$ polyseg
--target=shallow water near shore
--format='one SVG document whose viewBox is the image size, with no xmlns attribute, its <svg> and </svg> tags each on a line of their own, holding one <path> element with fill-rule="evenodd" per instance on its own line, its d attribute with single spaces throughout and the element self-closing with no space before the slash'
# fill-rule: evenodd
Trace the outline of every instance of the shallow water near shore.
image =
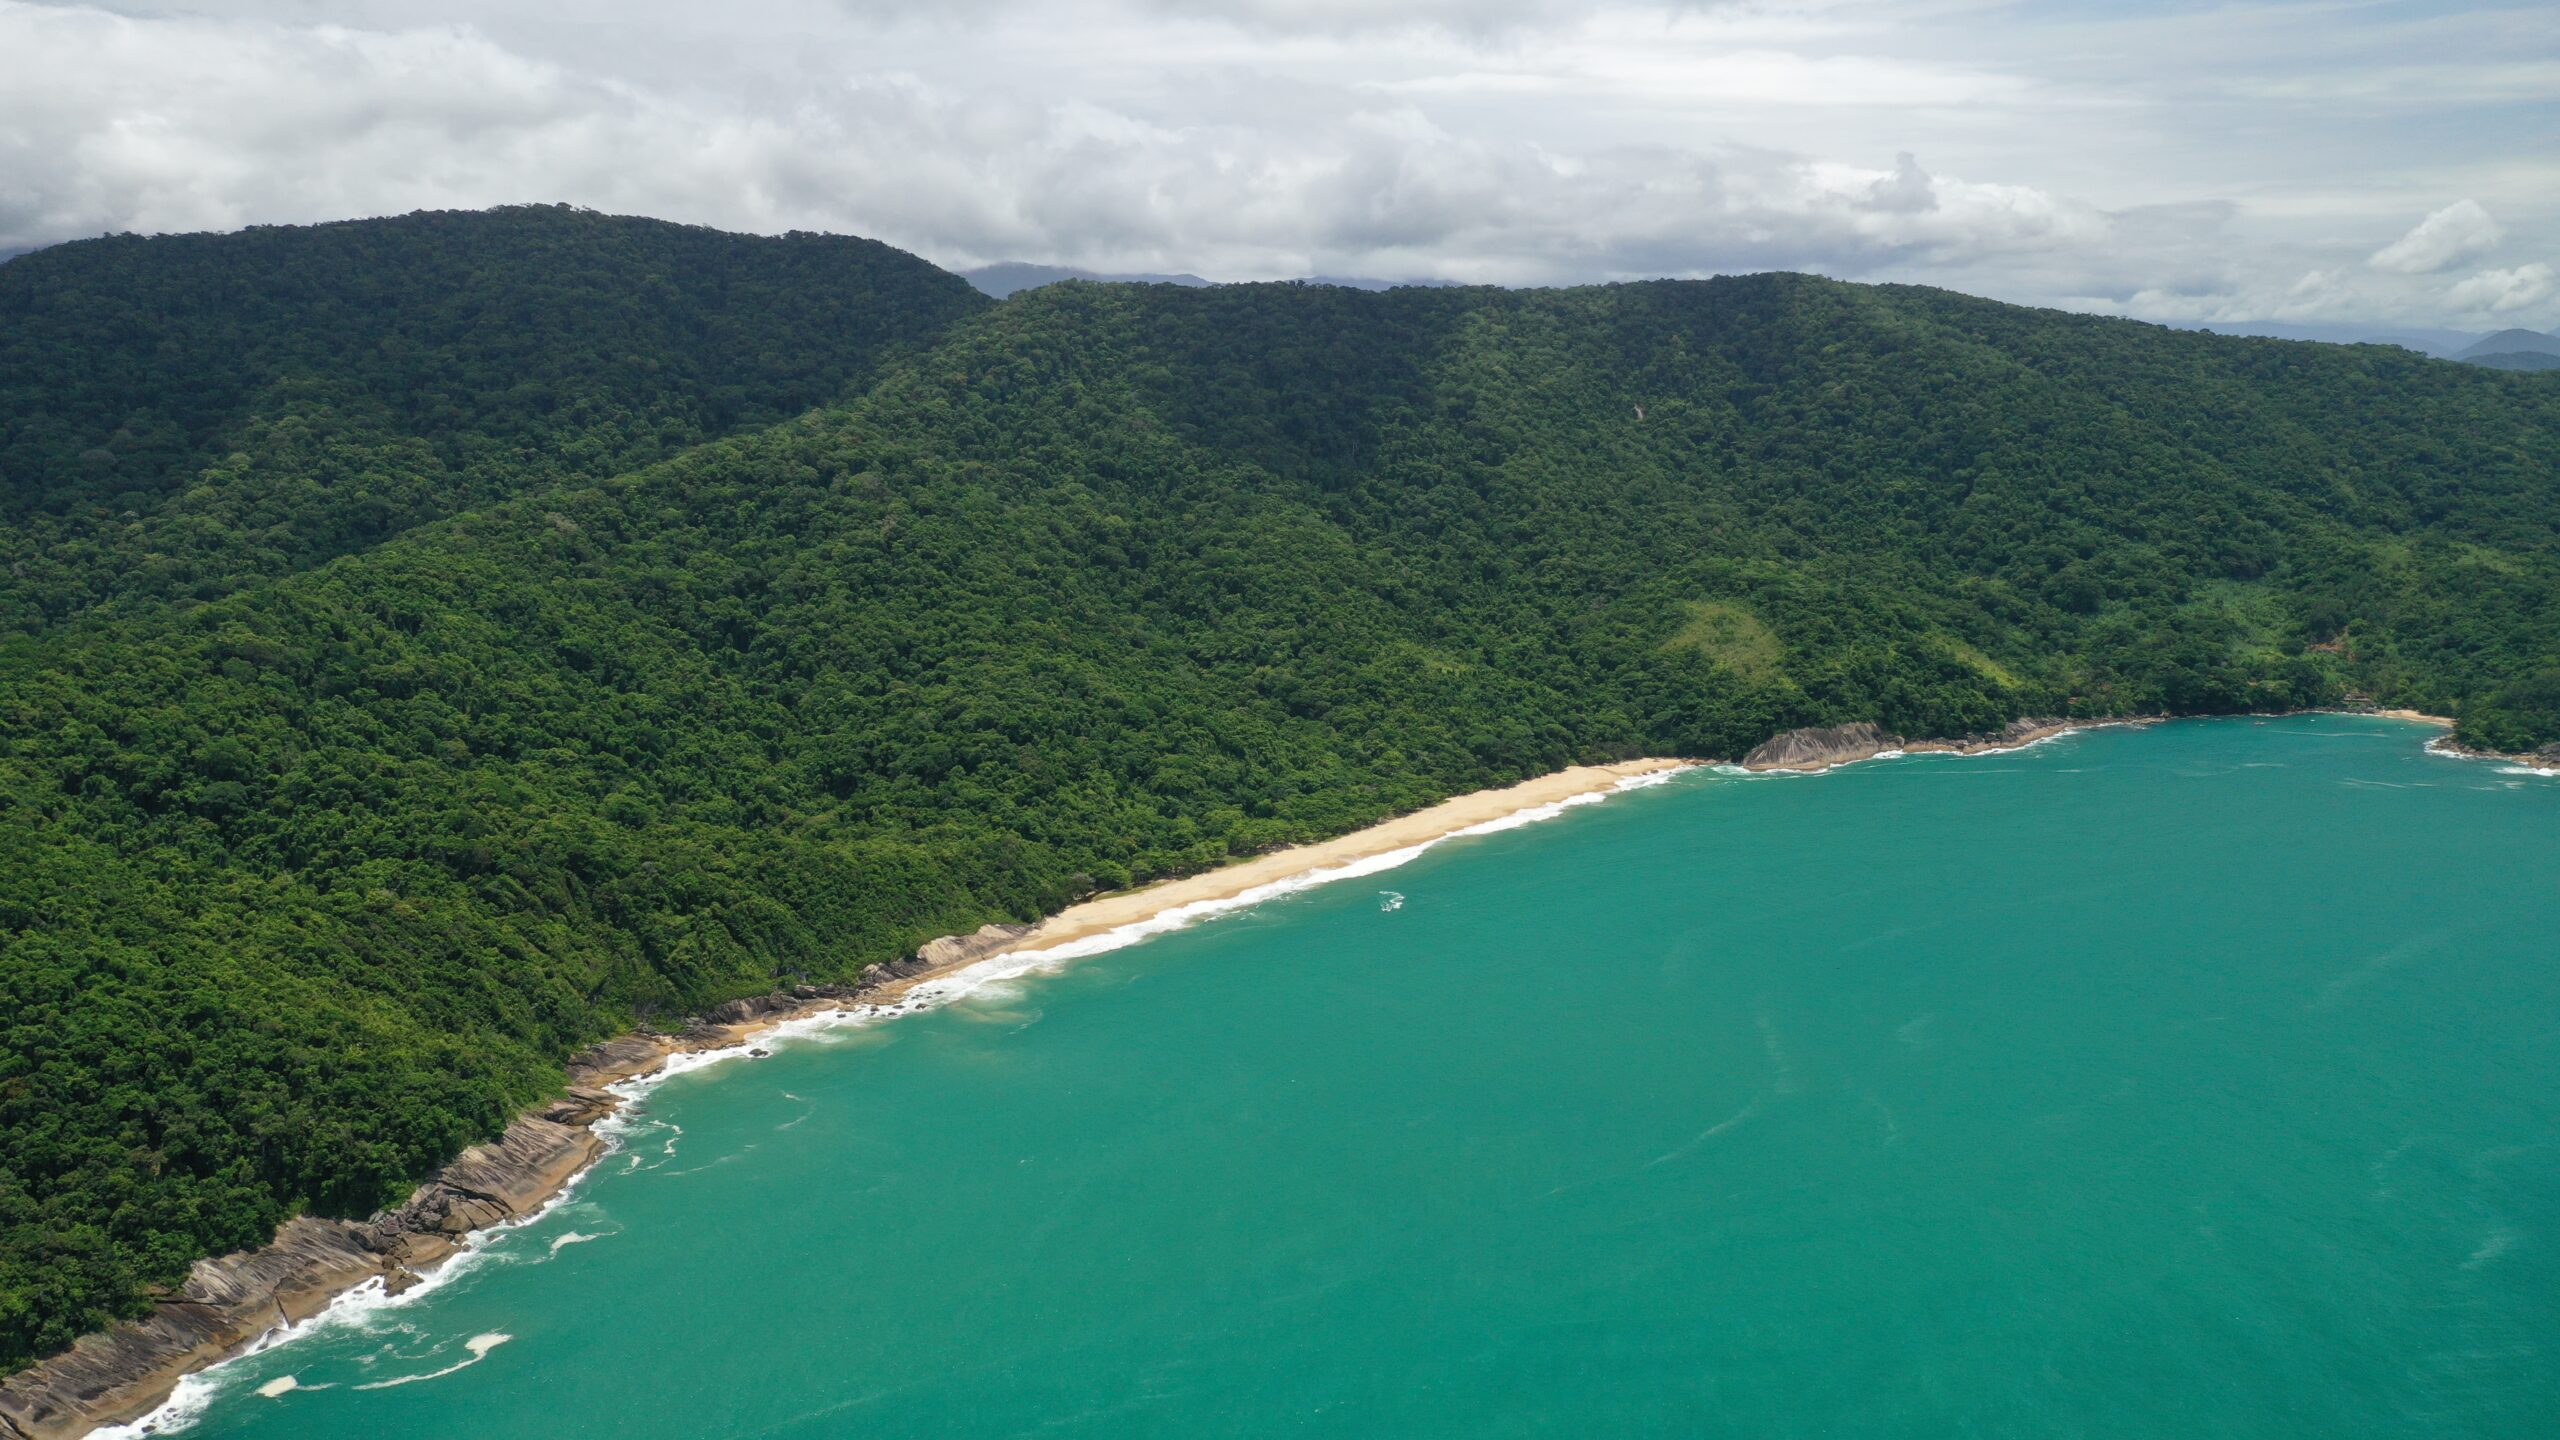
<svg viewBox="0 0 2560 1440">
<path fill-rule="evenodd" d="M 2086 732 L 2004 756 L 1887 759 L 1812 778 L 1695 773 L 976 994 L 951 1006 L 674 1079 L 650 1094 L 622 1146 L 563 1203 L 436 1288 L 223 1368 L 198 1394 L 190 1437 L 1374 1436 L 1630 1435 L 2547 1436 L 2560 1428 L 2560 781 L 2424 754 L 2422 726 L 2321 715 Z"/>
</svg>

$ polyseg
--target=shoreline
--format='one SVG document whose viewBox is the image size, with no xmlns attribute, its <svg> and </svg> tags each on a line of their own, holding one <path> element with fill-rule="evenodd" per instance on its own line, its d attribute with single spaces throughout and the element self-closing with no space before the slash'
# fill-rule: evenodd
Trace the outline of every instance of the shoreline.
<svg viewBox="0 0 2560 1440">
<path fill-rule="evenodd" d="M 2172 718 L 2158 714 L 2094 719 L 2027 717 L 2012 722 L 2000 731 L 1950 738 L 1905 739 L 1867 721 L 1844 726 L 1801 729 L 1776 736 L 1729 769 L 1750 773 L 1817 774 L 1862 761 L 1928 754 L 1971 756 L 2006 753 L 2086 730 L 2149 726 Z"/>
<path fill-rule="evenodd" d="M 2560 775 L 2560 746 L 2546 746 L 2535 752 L 2505 752 L 2473 748 L 2456 742 L 2451 733 L 2458 722 L 2449 718 L 2403 708 L 2366 712 L 2389 718 L 2428 724 L 2444 728 L 2448 733 L 2426 742 L 2424 751 L 2438 756 L 2465 760 L 2499 761 L 2545 775 Z"/>
<path fill-rule="evenodd" d="M 0 1440 L 70 1440 L 117 1426 L 138 1434 L 189 1402 L 180 1385 L 207 1369 L 282 1344 L 350 1299 L 367 1305 L 409 1293 L 474 1249 L 474 1238 L 530 1223 L 565 1198 L 616 1144 L 608 1122 L 664 1080 L 734 1058 L 762 1058 L 761 1040 L 910 1014 L 968 992 L 966 972 L 1000 960 L 1006 975 L 1046 969 L 1285 893 L 1395 865 L 1444 840 L 1524 825 L 1696 767 L 1699 761 L 1651 758 L 1562 769 L 1507 787 L 1472 792 L 1338 836 L 1243 859 L 1215 869 L 1081 901 L 1030 925 L 996 925 L 930 942 L 905 960 L 867 967 L 852 985 L 814 986 L 729 1002 L 673 1033 L 635 1031 L 598 1043 L 567 1061 L 564 1094 L 519 1116 L 497 1140 L 469 1148 L 418 1186 L 407 1201 L 360 1222 L 296 1217 L 261 1249 L 198 1260 L 184 1285 L 147 1317 L 117 1324 L 0 1381 Z"/>
<path fill-rule="evenodd" d="M 181 1385 L 210 1367 L 284 1343 L 349 1300 L 368 1305 L 399 1297 L 439 1276 L 480 1237 L 530 1223 L 564 1200 L 618 1142 L 610 1122 L 663 1081 L 729 1060 L 763 1057 L 765 1041 L 895 1018 L 957 999 L 986 982 L 1053 968 L 1290 892 L 1395 866 L 1445 840 L 1525 825 L 1694 768 L 1753 774 L 1817 774 L 1865 760 L 1924 754 L 2004 754 L 2085 730 L 2150 726 L 2172 717 L 2150 715 L 2081 720 L 2024 718 L 1995 733 L 1909 741 L 1870 723 L 1796 730 L 1772 738 L 1739 762 L 1653 758 L 1568 768 L 1510 786 L 1469 793 L 1335 837 L 1253 856 L 1210 870 L 1082 900 L 1030 925 L 995 925 L 929 942 L 910 958 L 866 967 L 854 984 L 807 987 L 724 1003 L 675 1032 L 635 1031 L 600 1042 L 566 1061 L 564 1094 L 519 1116 L 497 1140 L 468 1149 L 422 1183 L 407 1201 L 361 1222 L 293 1218 L 261 1249 L 198 1260 L 184 1286 L 148 1317 L 115 1325 L 0 1381 L 0 1440 L 69 1440 L 112 1428 L 131 1435 L 191 1404 Z M 2426 742 L 2426 751 L 2451 758 L 2501 760 L 2551 771 L 2551 761 L 2455 748 L 2447 735 Z M 2408 710 L 2292 712 L 2362 714 L 2451 728 L 2453 720 Z"/>
</svg>

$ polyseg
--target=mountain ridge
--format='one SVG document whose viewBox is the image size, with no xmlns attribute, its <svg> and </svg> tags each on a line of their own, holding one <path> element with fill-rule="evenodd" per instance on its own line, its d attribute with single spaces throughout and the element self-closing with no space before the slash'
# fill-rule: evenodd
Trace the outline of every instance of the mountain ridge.
<svg viewBox="0 0 2560 1440">
<path fill-rule="evenodd" d="M 2560 336 L 2518 328 L 2511 328 L 2489 334 L 2462 350 L 2455 358 L 2475 362 L 2490 358 L 2522 354 L 2540 354 L 2560 356 Z"/>
</svg>

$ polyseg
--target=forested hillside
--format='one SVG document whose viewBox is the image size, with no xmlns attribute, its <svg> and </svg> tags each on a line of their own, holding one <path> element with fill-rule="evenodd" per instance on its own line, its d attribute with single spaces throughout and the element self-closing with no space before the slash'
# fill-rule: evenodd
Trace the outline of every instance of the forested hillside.
<svg viewBox="0 0 2560 1440">
<path fill-rule="evenodd" d="M 854 398 L 636 470 L 547 469 L 457 513 L 315 567 L 109 611 L 0 650 L 0 1362 L 21 1361 L 135 1306 L 201 1252 L 255 1243 L 296 1208 L 361 1213 L 558 1082 L 558 1058 L 585 1040 L 796 979 L 839 979 L 928 939 L 1581 760 L 1651 753 L 1734 755 L 1784 727 L 1870 718 L 1911 734 L 1976 731 L 2025 713 L 2243 710 L 2327 703 L 2349 688 L 2459 713 L 2475 738 L 2516 746 L 2560 737 L 2560 385 L 2369 348 L 2241 340 L 1788 275 L 1544 292 L 1056 284 L 965 315 L 931 273 L 876 277 L 884 315 L 954 317 L 934 348 L 884 366 Z"/>
<path fill-rule="evenodd" d="M 891 349 L 933 336 L 986 302 L 963 282 L 877 242 L 834 236 L 753 237 L 556 207 L 522 207 L 217 235 L 117 236 L 63 245 L 0 264 L 0 595 L 0 631 L 36 629 L 119 599 L 204 599 L 383 540 L 414 524 L 567 477 L 612 474 L 839 396 Z"/>
</svg>

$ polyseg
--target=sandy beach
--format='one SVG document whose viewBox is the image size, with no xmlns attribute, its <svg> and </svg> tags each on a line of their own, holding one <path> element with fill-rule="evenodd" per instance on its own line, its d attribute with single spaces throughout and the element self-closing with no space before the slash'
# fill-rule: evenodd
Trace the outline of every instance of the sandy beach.
<svg viewBox="0 0 2560 1440">
<path fill-rule="evenodd" d="M 1470 793 L 1330 840 L 1282 849 L 1207 872 L 1079 902 L 1040 923 L 1005 951 L 1044 950 L 1144 921 L 1185 905 L 1229 899 L 1249 890 L 1448 837 L 1456 832 L 1551 804 L 1613 789 L 1628 779 L 1678 768 L 1694 763 L 1668 759 L 1641 759 L 1611 764 L 1573 767 L 1508 787 Z"/>
<path fill-rule="evenodd" d="M 572 1076 L 583 1085 L 602 1086 L 649 1075 L 670 1055 L 745 1047 L 782 1025 L 816 1016 L 874 1013 L 899 1007 L 914 990 L 991 961 L 1032 952 L 1044 952 L 1149 922 L 1178 909 L 1230 900 L 1252 891 L 1440 840 L 1540 808 L 1606 793 L 1644 776 L 1693 767 L 1702 762 L 1663 758 L 1571 767 L 1510 786 L 1468 793 L 1331 839 L 1283 848 L 1200 873 L 1082 900 L 1028 927 L 989 927 L 976 935 L 947 937 L 921 948 L 922 966 L 866 985 L 857 996 L 798 1001 L 739 1022 L 698 1027 L 674 1037 L 629 1037 L 599 1048 L 597 1063 L 572 1063 Z"/>
</svg>

